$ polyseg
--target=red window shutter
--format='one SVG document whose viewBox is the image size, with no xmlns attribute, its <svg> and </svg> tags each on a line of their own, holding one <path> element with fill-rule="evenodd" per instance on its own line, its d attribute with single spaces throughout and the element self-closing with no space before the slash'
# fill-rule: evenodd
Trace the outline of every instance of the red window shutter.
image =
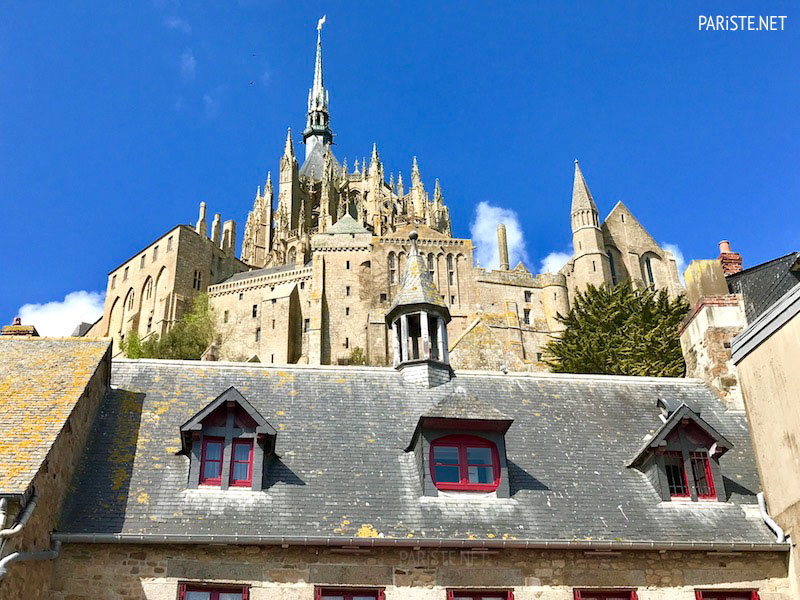
<svg viewBox="0 0 800 600">
<path fill-rule="evenodd" d="M 249 586 L 245 586 L 242 590 L 242 600 L 248 600 L 249 598 Z"/>
<path fill-rule="evenodd" d="M 181 583 L 178 587 L 179 595 L 179 600 L 184 600 L 186 595 L 186 585 L 185 583 Z"/>
<path fill-rule="evenodd" d="M 514 600 L 514 595 L 513 591 L 508 591 L 507 598 L 507 600 Z"/>
<path fill-rule="evenodd" d="M 315 587 L 315 600 L 321 600 L 322 596 L 322 588 L 317 587 L 316 589 Z"/>
<path fill-rule="evenodd" d="M 636 591 L 634 589 L 630 594 L 630 600 L 638 600 L 638 595 Z"/>
<path fill-rule="evenodd" d="M 377 600 L 385 600 L 385 593 L 383 589 L 379 589 L 377 593 Z"/>
<path fill-rule="evenodd" d="M 703 600 L 703 592 L 698 590 L 698 591 L 695 592 L 696 596 L 696 600 Z"/>
<path fill-rule="evenodd" d="M 447 592 L 447 600 L 454 600 L 454 590 L 450 589 L 448 589 Z"/>
<path fill-rule="evenodd" d="M 757 591 L 753 589 L 752 594 L 752 600 L 760 600 L 760 597 Z"/>
<path fill-rule="evenodd" d="M 580 590 L 576 589 L 574 591 L 574 600 L 581 600 L 581 594 Z"/>
</svg>

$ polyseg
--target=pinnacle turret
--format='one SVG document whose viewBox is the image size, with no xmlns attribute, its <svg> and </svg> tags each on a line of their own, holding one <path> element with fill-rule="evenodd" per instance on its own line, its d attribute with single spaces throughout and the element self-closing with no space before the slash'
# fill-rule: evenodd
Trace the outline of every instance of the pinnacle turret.
<svg viewBox="0 0 800 600">
<path fill-rule="evenodd" d="M 572 212 L 580 210 L 591 210 L 596 212 L 597 208 L 581 171 L 577 160 L 575 160 L 575 168 L 573 189 L 572 202 Z"/>
<path fill-rule="evenodd" d="M 291 133 L 291 128 L 289 128 L 287 134 L 284 152 L 284 157 L 291 158 L 295 157 L 293 145 Z"/>
</svg>

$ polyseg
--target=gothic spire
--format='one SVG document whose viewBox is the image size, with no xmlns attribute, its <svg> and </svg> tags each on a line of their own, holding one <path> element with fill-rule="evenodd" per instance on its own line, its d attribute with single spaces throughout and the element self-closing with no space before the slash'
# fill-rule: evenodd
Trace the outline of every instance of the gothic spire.
<svg viewBox="0 0 800 600">
<path fill-rule="evenodd" d="M 303 134 L 303 140 L 306 145 L 306 157 L 308 157 L 315 146 L 320 142 L 322 147 L 333 142 L 333 135 L 330 128 L 330 119 L 328 109 L 328 94 L 324 87 L 322 59 L 321 34 L 322 25 L 327 21 L 324 15 L 318 22 L 317 27 L 318 32 L 314 75 L 312 87 L 309 91 L 307 119 L 307 124 Z"/>
<path fill-rule="evenodd" d="M 322 60 L 321 35 L 322 26 L 326 20 L 326 16 L 323 16 L 318 22 L 317 29 L 318 33 L 316 55 L 314 77 L 312 91 L 312 99 L 317 107 L 323 106 L 327 108 L 326 96 L 324 88 Z M 311 105 L 308 110 L 312 110 Z"/>
<path fill-rule="evenodd" d="M 286 142 L 285 145 L 284 156 L 288 158 L 294 158 L 294 152 L 291 134 L 291 128 L 289 128 L 287 134 Z"/>
<path fill-rule="evenodd" d="M 597 208 L 581 171 L 577 160 L 575 160 L 575 168 L 571 211 L 574 212 L 582 210 L 589 210 L 597 212 Z"/>
</svg>

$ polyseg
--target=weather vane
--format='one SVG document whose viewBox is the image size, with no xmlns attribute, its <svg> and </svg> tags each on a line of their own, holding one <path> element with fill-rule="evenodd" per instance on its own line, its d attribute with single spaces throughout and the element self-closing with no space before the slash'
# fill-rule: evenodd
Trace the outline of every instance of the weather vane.
<svg viewBox="0 0 800 600">
<path fill-rule="evenodd" d="M 323 25 L 326 21 L 326 15 L 325 15 L 320 19 L 318 21 L 317 28 L 318 32 L 321 31 Z"/>
</svg>

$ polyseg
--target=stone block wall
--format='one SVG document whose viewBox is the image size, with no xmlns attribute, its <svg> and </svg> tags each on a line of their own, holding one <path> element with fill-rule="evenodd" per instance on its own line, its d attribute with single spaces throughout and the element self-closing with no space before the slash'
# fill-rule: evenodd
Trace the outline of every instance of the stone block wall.
<svg viewBox="0 0 800 600">
<path fill-rule="evenodd" d="M 43 463 L 33 480 L 33 486 L 38 496 L 37 504 L 27 524 L 18 535 L 9 539 L 3 550 L 4 556 L 13 552 L 39 552 L 51 549 L 50 533 L 56 528 L 62 504 L 74 472 L 82 454 L 98 407 L 110 381 L 110 348 L 94 373 Z M 4 600 L 51 600 L 47 587 L 55 561 L 26 561 L 13 563 L 8 568 L 8 574 L 0 583 L 0 597 Z M 13 523 L 15 519 L 9 518 L 7 523 Z"/>
<path fill-rule="evenodd" d="M 586 554 L 582 551 L 540 550 L 493 550 L 482 552 L 441 549 L 372 549 L 355 552 L 317 547 L 157 545 L 122 545 L 66 544 L 49 583 L 49 600 L 176 600 L 180 582 L 241 584 L 250 586 L 251 600 L 313 600 L 315 585 L 384 587 L 387 600 L 446 600 L 446 589 L 455 587 L 512 590 L 516 600 L 573 600 L 573 588 L 610 587 L 636 588 L 640 600 L 695 600 L 695 589 L 757 589 L 762 600 L 791 600 L 787 572 L 787 552 L 722 553 L 659 551 L 613 553 L 607 556 Z"/>
</svg>

